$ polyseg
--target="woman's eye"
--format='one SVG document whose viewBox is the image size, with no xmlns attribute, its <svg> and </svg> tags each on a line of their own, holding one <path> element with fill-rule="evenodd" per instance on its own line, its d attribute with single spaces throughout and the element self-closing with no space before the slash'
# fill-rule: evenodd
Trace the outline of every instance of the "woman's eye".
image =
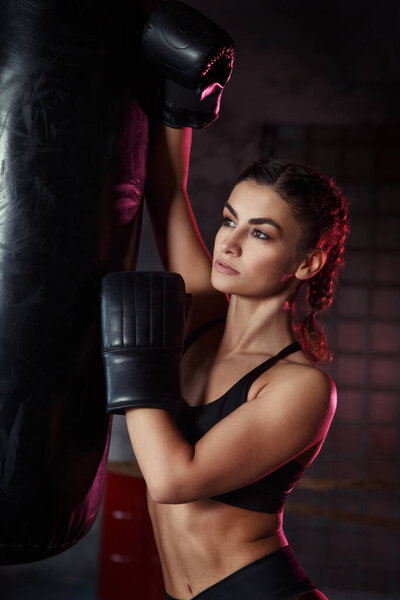
<svg viewBox="0 0 400 600">
<path fill-rule="evenodd" d="M 250 234 L 259 239 L 266 239 L 268 240 L 273 239 L 270 236 L 263 231 L 259 230 L 253 230 Z M 222 226 L 227 227 L 231 227 L 235 225 L 234 221 L 230 218 L 226 216 L 223 219 Z"/>
<path fill-rule="evenodd" d="M 223 226 L 229 226 L 233 223 L 232 219 L 231 219 L 228 217 L 223 217 Z"/>
<path fill-rule="evenodd" d="M 271 237 L 267 234 L 264 232 L 260 230 L 254 230 L 252 233 L 256 235 L 254 236 L 260 239 L 271 239 Z"/>
</svg>

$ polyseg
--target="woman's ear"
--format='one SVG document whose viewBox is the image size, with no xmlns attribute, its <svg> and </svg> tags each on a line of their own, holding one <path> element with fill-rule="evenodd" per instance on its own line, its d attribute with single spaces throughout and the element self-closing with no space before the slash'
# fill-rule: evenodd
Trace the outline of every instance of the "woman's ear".
<svg viewBox="0 0 400 600">
<path fill-rule="evenodd" d="M 326 253 L 324 250 L 317 248 L 307 253 L 304 259 L 300 264 L 297 269 L 295 273 L 295 277 L 301 280 L 305 280 L 311 278 L 322 269 L 325 264 L 327 257 Z"/>
</svg>

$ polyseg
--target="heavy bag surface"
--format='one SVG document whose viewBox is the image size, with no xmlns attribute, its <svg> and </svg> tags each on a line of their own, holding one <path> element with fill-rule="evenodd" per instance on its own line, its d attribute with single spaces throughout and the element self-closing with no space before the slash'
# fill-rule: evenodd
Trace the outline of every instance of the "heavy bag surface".
<svg viewBox="0 0 400 600">
<path fill-rule="evenodd" d="M 98 304 L 101 278 L 110 270 L 134 269 L 140 230 L 140 202 L 143 192 L 147 147 L 147 119 L 135 100 L 135 69 L 140 60 L 139 41 L 144 18 L 138 2 L 103 4 L 97 1 L 63 2 L 56 0 L 4 0 L 0 12 L 0 565 L 27 562 L 52 556 L 70 547 L 90 530 L 101 504 L 111 422 L 105 415 L 105 387 L 101 361 Z"/>
</svg>

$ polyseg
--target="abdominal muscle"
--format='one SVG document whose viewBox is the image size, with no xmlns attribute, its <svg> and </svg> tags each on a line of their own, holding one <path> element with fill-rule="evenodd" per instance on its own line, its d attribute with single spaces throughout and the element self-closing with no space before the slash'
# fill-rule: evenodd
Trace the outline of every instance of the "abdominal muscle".
<svg viewBox="0 0 400 600">
<path fill-rule="evenodd" d="M 202 591 L 235 571 L 261 557 L 280 548 L 288 543 L 282 529 L 283 512 L 275 514 L 268 514 L 240 508 L 212 500 L 204 499 L 183 504 L 161 504 L 154 502 L 147 491 L 148 508 L 153 527 L 154 536 L 160 559 L 165 587 L 168 594 L 179 600 L 188 600 Z"/>
</svg>

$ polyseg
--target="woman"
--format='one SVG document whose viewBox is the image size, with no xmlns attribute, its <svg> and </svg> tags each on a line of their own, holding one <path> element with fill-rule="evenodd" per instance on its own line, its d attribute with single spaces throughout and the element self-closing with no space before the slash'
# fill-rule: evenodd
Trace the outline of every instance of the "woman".
<svg viewBox="0 0 400 600">
<path fill-rule="evenodd" d="M 191 128 L 175 129 L 156 124 L 151 139 L 146 200 L 163 268 L 181 274 L 192 297 L 192 308 L 186 324 L 186 347 L 181 366 L 181 384 L 186 406 L 170 415 L 166 411 L 126 410 L 127 424 L 133 448 L 148 485 L 148 506 L 161 563 L 167 600 L 234 600 L 248 598 L 255 600 L 316 599 L 325 597 L 306 576 L 291 549 L 282 527 L 284 498 L 321 449 L 336 408 L 336 390 L 332 379 L 314 363 L 331 357 L 323 331 L 318 328 L 314 313 L 329 307 L 343 256 L 344 242 L 348 231 L 347 202 L 332 182 L 309 167 L 282 161 L 259 160 L 240 175 L 223 209 L 221 226 L 216 235 L 212 262 L 201 239 L 187 197 L 186 189 L 191 141 Z M 294 324 L 294 315 L 299 293 L 307 288 L 312 314 Z M 165 475 L 159 487 L 149 485 L 155 463 L 162 455 Z M 295 332 L 303 345 L 295 341 Z"/>
</svg>

